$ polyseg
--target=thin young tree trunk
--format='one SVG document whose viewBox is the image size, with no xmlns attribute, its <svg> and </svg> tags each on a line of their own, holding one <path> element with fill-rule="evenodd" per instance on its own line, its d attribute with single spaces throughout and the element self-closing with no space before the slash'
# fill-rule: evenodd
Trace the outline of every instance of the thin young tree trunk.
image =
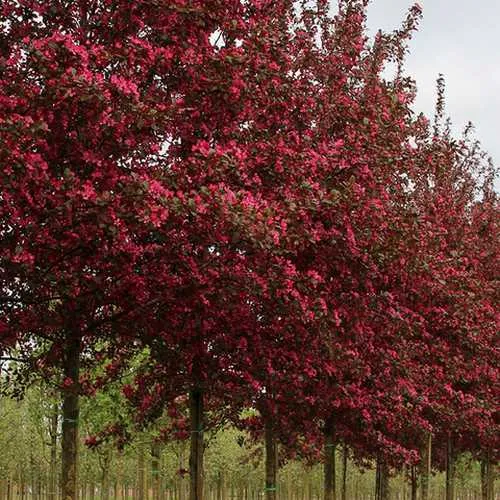
<svg viewBox="0 0 500 500">
<path fill-rule="evenodd" d="M 110 487 L 109 476 L 109 472 L 107 469 L 103 474 L 102 478 L 101 487 L 101 500 L 109 500 L 110 498 Z"/>
<path fill-rule="evenodd" d="M 454 500 L 455 496 L 455 454 L 452 439 L 450 436 L 447 440 L 446 465 L 446 500 Z"/>
<path fill-rule="evenodd" d="M 42 476 L 40 472 L 39 471 L 38 477 L 37 488 L 38 494 L 38 498 L 41 499 L 43 498 L 43 489 Z"/>
<path fill-rule="evenodd" d="M 431 471 L 432 449 L 432 436 L 430 432 L 426 437 L 426 441 L 422 450 L 421 457 L 420 469 L 421 489 L 421 500 L 429 500 L 429 483 Z"/>
<path fill-rule="evenodd" d="M 333 418 L 329 418 L 325 424 L 325 428 L 324 473 L 324 500 L 336 500 L 336 486 L 335 455 L 334 428 L 334 423 Z"/>
<path fill-rule="evenodd" d="M 179 500 L 186 500 L 186 495 L 184 483 L 185 483 L 184 476 L 179 474 L 176 482 L 177 494 L 175 498 Z M 185 470 L 185 449 L 184 442 L 181 442 L 179 448 L 179 470 Z"/>
<path fill-rule="evenodd" d="M 49 485 L 48 500 L 56 500 L 57 496 L 57 474 L 56 470 L 57 466 L 57 438 L 59 415 L 59 407 L 58 403 L 53 403 L 50 427 L 50 454 L 49 477 Z"/>
<path fill-rule="evenodd" d="M 25 500 L 26 484 L 25 479 L 24 472 L 25 471 L 21 470 L 20 475 L 20 492 L 21 500 Z"/>
<path fill-rule="evenodd" d="M 143 443 L 139 443 L 139 452 L 137 465 L 138 469 L 137 486 L 137 500 L 145 500 L 145 447 Z"/>
<path fill-rule="evenodd" d="M 66 346 L 63 369 L 64 373 L 65 381 L 68 385 L 67 389 L 63 392 L 62 425 L 62 453 L 61 457 L 62 463 L 61 488 L 62 492 L 62 500 L 77 500 L 77 477 L 79 404 L 78 389 L 80 358 L 80 351 L 81 343 L 80 338 L 75 336 L 69 339 Z"/>
<path fill-rule="evenodd" d="M 31 496 L 32 500 L 38 500 L 37 497 L 37 486 L 35 468 L 35 463 L 33 455 L 32 450 L 30 450 L 30 476 L 29 481 L 31 489 Z"/>
<path fill-rule="evenodd" d="M 12 496 L 12 489 L 13 491 L 12 480 L 9 478 L 8 477 L 7 484 L 7 494 L 6 498 L 7 500 L 11 500 Z"/>
<path fill-rule="evenodd" d="M 342 481 L 341 500 L 346 500 L 347 496 L 346 497 L 347 491 L 347 477 L 348 457 L 348 453 L 347 446 L 344 442 L 343 447 L 343 462 L 342 477 Z"/>
<path fill-rule="evenodd" d="M 223 500 L 223 494 L 224 482 L 222 470 L 218 472 L 217 481 L 217 487 L 216 500 Z"/>
<path fill-rule="evenodd" d="M 266 419 L 265 428 L 265 448 L 266 452 L 265 461 L 265 500 L 277 500 L 277 448 L 273 425 L 270 419 Z"/>
<path fill-rule="evenodd" d="M 190 464 L 190 500 L 203 500 L 203 453 L 204 449 L 203 436 L 203 394 L 201 390 L 197 388 L 193 388 L 190 393 L 190 419 L 191 437 L 190 441 L 191 445 L 189 466 Z"/>
<path fill-rule="evenodd" d="M 152 458 L 151 463 L 152 485 L 153 500 L 160 500 L 160 465 L 161 447 L 159 442 L 153 442 L 151 446 L 151 456 Z"/>
</svg>

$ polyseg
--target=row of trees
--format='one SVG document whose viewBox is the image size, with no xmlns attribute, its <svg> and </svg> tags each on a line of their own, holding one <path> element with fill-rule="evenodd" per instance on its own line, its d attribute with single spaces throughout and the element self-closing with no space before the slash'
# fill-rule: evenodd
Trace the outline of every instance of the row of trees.
<svg viewBox="0 0 500 500">
<path fill-rule="evenodd" d="M 494 187 L 495 170 L 466 130 L 462 140 L 454 140 L 444 119 L 444 85 L 440 78 L 435 123 L 413 113 L 414 83 L 403 72 L 404 55 L 422 10 L 415 4 L 399 31 L 378 35 L 370 43 L 365 35 L 366 0 L 342 0 L 334 17 L 327 1 L 211 0 L 58 1 L 5 0 L 0 9 L 0 162 L 0 337 L 11 389 L 18 390 L 32 375 L 46 379 L 62 396 L 62 499 L 77 499 L 79 400 L 123 379 L 123 393 L 136 411 L 137 426 L 154 421 L 166 411 L 172 420 L 163 435 L 190 440 L 190 500 L 203 500 L 204 433 L 208 428 L 227 422 L 266 442 L 265 493 L 269 500 L 276 499 L 277 464 L 293 456 L 324 461 L 324 500 L 335 498 L 333 449 L 344 442 L 357 460 L 377 461 L 377 499 L 387 499 L 389 472 L 411 466 L 412 498 L 417 496 L 417 475 L 425 500 L 431 467 L 447 470 L 447 500 L 454 498 L 454 462 L 466 450 L 484 463 L 484 499 L 492 499 L 492 465 L 499 458 L 495 395 L 498 391 L 498 199 Z M 120 445 L 128 439 L 127 429 L 119 420 L 89 439 L 90 447 L 113 436 Z M 130 361 L 146 349 L 148 353 L 130 375 Z M 383 72 L 389 63 L 397 68 L 391 79 Z"/>
<path fill-rule="evenodd" d="M 189 479 L 187 472 L 190 444 L 185 440 L 161 440 L 159 431 L 166 426 L 168 419 L 164 416 L 145 431 L 137 431 L 122 449 L 117 449 L 113 442 L 103 442 L 100 446 L 89 449 L 82 442 L 80 446 L 78 487 L 80 499 L 129 499 L 187 500 Z M 0 398 L 0 445 L 2 452 L 0 459 L 0 500 L 54 500 L 59 497 L 58 479 L 60 470 L 60 406 L 56 398 L 49 398 L 44 385 L 35 384 L 27 390 L 22 401 Z M 263 494 L 263 451 L 260 443 L 255 443 L 247 433 L 227 427 L 223 429 L 209 431 L 205 457 L 205 483 L 206 497 L 210 500 L 248 500 L 261 498 Z M 289 460 L 279 469 L 277 488 L 278 498 L 285 500 L 312 500 L 322 498 L 323 485 L 322 466 L 307 461 Z M 373 498 L 376 476 L 371 464 L 362 465 L 353 461 L 350 452 L 343 444 L 337 447 L 335 477 L 338 498 L 358 500 Z M 82 398 L 80 423 L 83 435 L 90 435 L 109 421 L 111 416 L 116 414 L 116 394 L 102 393 L 96 398 Z M 478 464 L 465 454 L 457 464 L 457 497 L 469 500 L 480 498 L 481 485 Z M 390 478 L 392 498 L 409 499 L 411 484 L 408 480 L 411 470 L 406 467 L 401 473 Z M 433 474 L 429 487 L 429 497 L 435 499 L 444 497 L 444 474 Z"/>
</svg>

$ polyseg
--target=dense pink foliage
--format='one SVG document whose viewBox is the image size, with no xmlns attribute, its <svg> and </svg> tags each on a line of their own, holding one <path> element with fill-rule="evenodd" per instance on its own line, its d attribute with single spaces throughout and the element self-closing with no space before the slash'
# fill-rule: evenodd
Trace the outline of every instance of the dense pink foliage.
<svg viewBox="0 0 500 500">
<path fill-rule="evenodd" d="M 326 1 L 298 6 L 292 1 L 60 1 L 5 0 L 0 11 L 0 133 L 0 348 L 7 351 L 16 344 L 29 352 L 33 368 L 67 388 L 92 391 L 90 381 L 59 380 L 58 369 L 67 341 L 79 338 L 83 361 L 105 343 L 116 349 L 116 360 L 106 375 L 114 377 L 132 350 L 148 346 L 151 354 L 134 383 L 123 388 L 125 396 L 137 407 L 140 420 L 153 417 L 169 406 L 173 422 L 182 413 L 180 399 L 194 386 L 203 390 L 212 419 L 230 420 L 259 434 L 263 418 L 274 421 L 285 453 L 313 455 L 321 448 L 323 422 L 333 418 L 337 440 L 347 442 L 359 459 L 383 454 L 395 465 L 417 462 L 426 430 L 443 442 L 451 436 L 462 450 L 498 452 L 495 394 L 498 390 L 498 198 L 492 187 L 492 169 L 469 139 L 458 141 L 411 110 L 415 89 L 402 67 L 407 45 L 421 12 L 415 4 L 400 30 L 368 41 L 364 32 L 366 1 L 341 1 L 338 14 L 331 19 Z M 396 61 L 397 75 L 390 80 L 382 76 L 385 64 Z M 257 408 L 261 418 L 240 419 L 242 408 Z"/>
</svg>

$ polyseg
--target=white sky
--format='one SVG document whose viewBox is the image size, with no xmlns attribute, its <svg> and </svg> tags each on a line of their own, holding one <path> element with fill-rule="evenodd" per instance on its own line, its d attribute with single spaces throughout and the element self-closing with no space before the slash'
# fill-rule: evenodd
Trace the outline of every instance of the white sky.
<svg viewBox="0 0 500 500">
<path fill-rule="evenodd" d="M 493 158 L 497 166 L 500 159 L 500 144 L 497 138 L 497 130 L 500 126 L 500 55 L 499 44 L 500 0 L 419 0 L 423 10 L 423 17 L 419 29 L 410 43 L 410 54 L 407 59 L 406 73 L 416 80 L 418 92 L 415 109 L 423 112 L 432 119 L 434 111 L 436 80 L 439 73 L 443 73 L 446 81 L 446 113 L 450 116 L 458 135 L 469 120 L 475 125 L 477 138 L 481 141 L 483 147 Z M 413 2 L 409 0 L 372 0 L 368 12 L 368 26 L 372 36 L 380 28 L 387 32 L 399 26 Z"/>
</svg>

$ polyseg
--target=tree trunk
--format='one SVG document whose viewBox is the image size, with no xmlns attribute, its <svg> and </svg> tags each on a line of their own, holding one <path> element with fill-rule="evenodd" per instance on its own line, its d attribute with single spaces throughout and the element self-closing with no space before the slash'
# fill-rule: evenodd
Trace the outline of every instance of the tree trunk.
<svg viewBox="0 0 500 500">
<path fill-rule="evenodd" d="M 137 500 L 145 500 L 145 447 L 143 443 L 139 443 L 139 452 L 137 466 L 138 470 L 137 485 Z"/>
<path fill-rule="evenodd" d="M 177 495 L 174 497 L 179 500 L 186 500 L 187 494 L 186 496 L 185 480 L 183 474 L 179 474 L 176 481 Z M 179 446 L 179 470 L 185 470 L 185 443 L 181 442 Z"/>
<path fill-rule="evenodd" d="M 123 466 L 123 455 L 122 451 L 119 451 L 117 462 L 117 476 L 115 486 L 115 500 L 121 500 L 124 498 L 123 489 L 125 483 L 124 479 Z"/>
<path fill-rule="evenodd" d="M 341 500 L 346 500 L 347 496 L 346 497 L 347 491 L 347 475 L 348 457 L 348 453 L 347 446 L 344 442 L 343 447 L 343 462 L 342 477 L 342 481 Z"/>
<path fill-rule="evenodd" d="M 222 471 L 218 471 L 217 483 L 217 487 L 216 500 L 223 500 L 223 499 L 224 480 Z"/>
<path fill-rule="evenodd" d="M 57 434 L 58 430 L 59 408 L 58 404 L 56 402 L 53 406 L 52 411 L 50 429 L 50 454 L 49 477 L 49 485 L 48 500 L 57 500 L 57 474 L 56 470 L 57 466 Z"/>
<path fill-rule="evenodd" d="M 153 442 L 151 446 L 151 453 L 152 459 L 151 464 L 152 486 L 153 500 L 160 500 L 160 465 L 161 447 L 158 442 Z"/>
<path fill-rule="evenodd" d="M 266 453 L 265 460 L 265 500 L 277 500 L 277 449 L 273 426 L 271 420 L 266 418 L 265 429 L 265 449 Z"/>
<path fill-rule="evenodd" d="M 432 434 L 428 433 L 426 437 L 426 441 L 423 447 L 421 455 L 420 469 L 421 489 L 421 500 L 429 500 L 429 483 L 431 471 L 432 449 Z"/>
<path fill-rule="evenodd" d="M 103 474 L 101 484 L 101 500 L 109 500 L 110 496 L 110 487 L 109 476 L 109 472 L 107 469 Z"/>
<path fill-rule="evenodd" d="M 61 480 L 62 500 L 77 500 L 77 470 L 78 448 L 79 400 L 78 391 L 80 356 L 80 349 L 81 343 L 80 338 L 75 337 L 69 339 L 66 346 L 63 369 L 65 381 L 68 385 L 66 389 L 63 393 L 62 424 L 62 473 Z"/>
<path fill-rule="evenodd" d="M 25 500 L 26 485 L 24 477 L 24 471 L 21 471 L 20 476 L 20 494 L 21 500 Z"/>
<path fill-rule="evenodd" d="M 107 449 L 104 456 L 102 458 L 101 467 L 101 500 L 109 500 L 110 496 L 110 486 L 109 473 L 111 458 L 111 450 Z"/>
<path fill-rule="evenodd" d="M 30 486 L 27 488 L 31 488 L 31 496 L 32 500 L 38 500 L 37 495 L 38 492 L 37 487 L 37 480 L 35 470 L 35 463 L 32 450 L 30 450 Z"/>
<path fill-rule="evenodd" d="M 324 500 L 336 500 L 335 454 L 334 431 L 334 425 L 333 418 L 331 418 L 325 423 L 325 427 L 324 474 Z"/>
<path fill-rule="evenodd" d="M 376 471 L 376 475 L 375 500 L 389 500 L 389 473 L 387 464 L 384 458 L 377 458 Z"/>
<path fill-rule="evenodd" d="M 418 485 L 417 478 L 417 472 L 415 466 L 412 465 L 410 468 L 410 472 L 411 490 L 411 500 L 417 500 Z"/>
<path fill-rule="evenodd" d="M 446 500 L 454 500 L 455 496 L 455 454 L 454 452 L 452 438 L 448 437 L 447 441 L 446 462 Z"/>
<path fill-rule="evenodd" d="M 190 391 L 190 419 L 191 437 L 190 441 L 191 445 L 189 467 L 190 465 L 190 500 L 203 500 L 203 454 L 204 450 L 203 435 L 203 392 L 199 389 L 195 388 Z"/>
<path fill-rule="evenodd" d="M 481 461 L 481 496 L 482 500 L 494 500 L 494 465 L 488 457 L 484 457 Z"/>
<path fill-rule="evenodd" d="M 43 498 L 43 488 L 42 477 L 41 473 L 39 473 L 38 478 L 37 488 L 38 494 L 38 498 L 41 499 Z"/>
</svg>

